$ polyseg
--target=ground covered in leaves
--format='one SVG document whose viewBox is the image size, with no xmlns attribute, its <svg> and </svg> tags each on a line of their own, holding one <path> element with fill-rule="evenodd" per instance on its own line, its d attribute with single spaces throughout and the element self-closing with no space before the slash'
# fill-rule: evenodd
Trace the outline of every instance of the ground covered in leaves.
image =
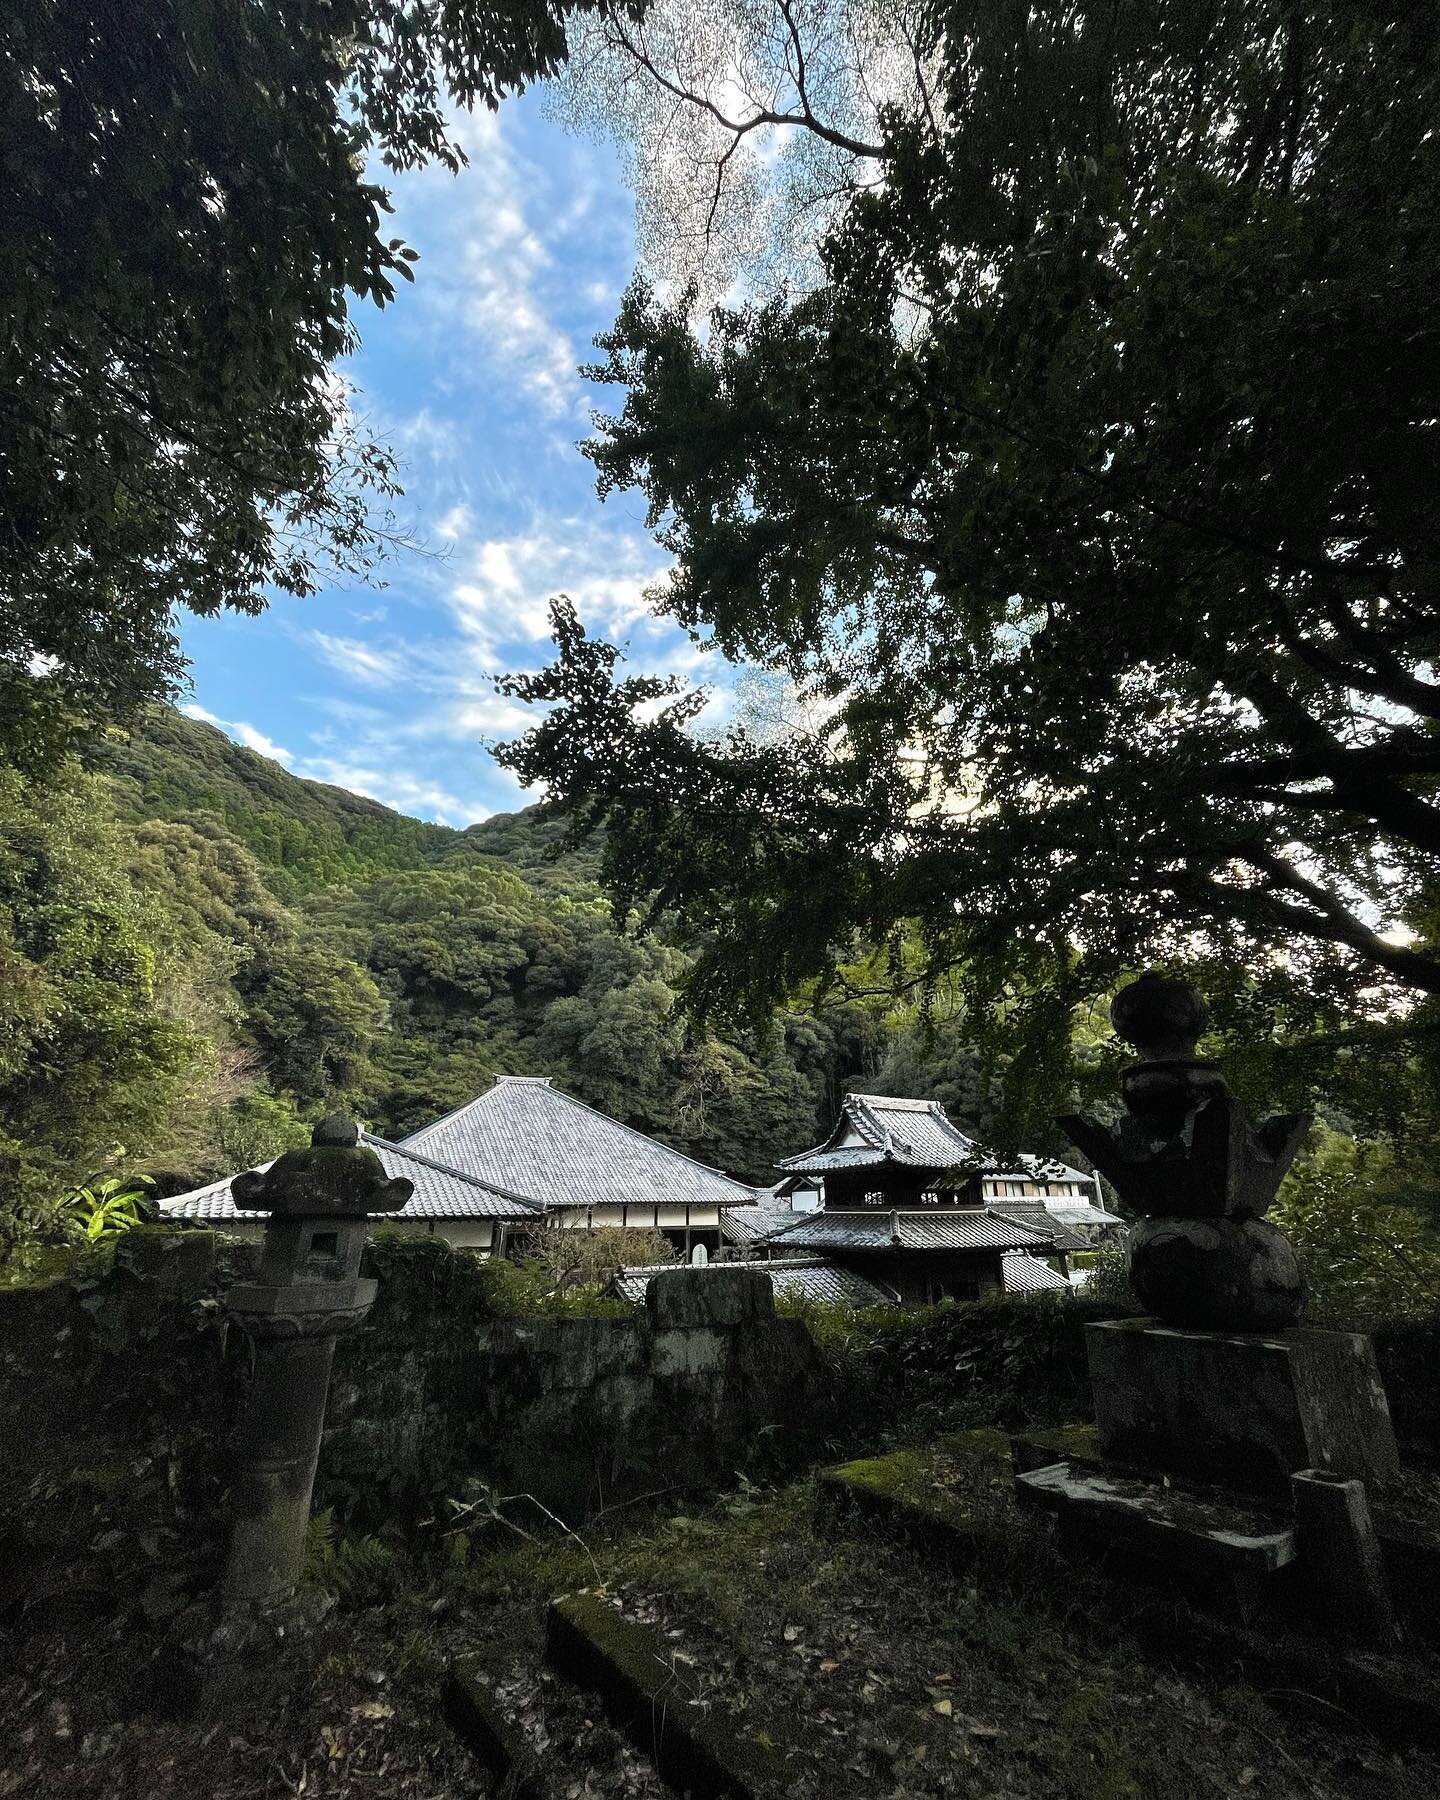
<svg viewBox="0 0 1440 1800">
<path fill-rule="evenodd" d="M 1057 1560 L 1043 1520 L 1013 1513 L 1007 1467 L 990 1445 L 984 1455 L 914 1456 L 901 1484 L 997 1528 L 986 1568 L 951 1575 L 929 1554 L 871 1526 L 815 1525 L 812 1484 L 766 1493 L 744 1488 L 708 1507 L 645 1515 L 614 1513 L 578 1539 L 497 1524 L 403 1548 L 320 1537 L 312 1574 L 342 1597 L 311 1635 L 199 1680 L 169 1646 L 176 1627 L 146 1628 L 120 1611 L 107 1618 L 85 1597 L 14 1624 L 0 1697 L 0 1797 L 256 1800 L 302 1795 L 371 1800 L 463 1800 L 493 1792 L 488 1777 L 446 1726 L 438 1703 L 444 1669 L 454 1656 L 474 1657 L 541 1760 L 555 1800 L 660 1796 L 664 1790 L 646 1760 L 603 1721 L 591 1699 L 542 1668 L 543 1605 L 554 1594 L 586 1587 L 660 1632 L 671 1659 L 670 1705 L 703 1708 L 770 1736 L 789 1753 L 787 1792 L 800 1800 L 984 1796 L 988 1800 L 1183 1800 L 1242 1795 L 1274 1800 L 1431 1800 L 1440 1790 L 1440 1759 L 1384 1746 L 1363 1725 L 1304 1693 L 1267 1693 L 1189 1667 L 1181 1643 L 1170 1658 L 1143 1655 L 1097 1583 Z"/>
</svg>

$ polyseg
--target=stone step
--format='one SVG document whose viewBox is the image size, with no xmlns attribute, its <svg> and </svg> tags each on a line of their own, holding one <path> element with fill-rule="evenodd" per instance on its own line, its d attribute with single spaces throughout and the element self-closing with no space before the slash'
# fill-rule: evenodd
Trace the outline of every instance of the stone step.
<svg viewBox="0 0 1440 1800">
<path fill-rule="evenodd" d="M 626 1619 L 616 1607 L 594 1593 L 578 1593 L 552 1601 L 547 1618 L 546 1659 L 559 1675 L 599 1696 L 607 1715 L 650 1758 L 662 1779 L 671 1787 L 698 1800 L 777 1800 L 787 1792 L 783 1722 L 748 1713 L 743 1724 L 697 1704 L 685 1672 L 677 1665 L 666 1642 L 648 1626 Z"/>
<path fill-rule="evenodd" d="M 1208 1495 L 1067 1460 L 1015 1474 L 1016 1501 L 1046 1510 L 1056 1517 L 1060 1547 L 1064 1553 L 1101 1560 L 1109 1573 L 1179 1591 L 1200 1607 L 1246 1624 L 1267 1601 L 1277 1596 L 1277 1582 L 1297 1566 L 1298 1552 L 1294 1521 L 1277 1512 L 1256 1507 L 1253 1502 Z"/>
<path fill-rule="evenodd" d="M 815 1491 L 815 1526 L 822 1534 L 860 1522 L 882 1527 L 889 1538 L 900 1538 L 955 1570 L 965 1570 L 1002 1549 L 1005 1535 L 997 1521 L 968 1516 L 941 1492 L 924 1490 L 910 1481 L 918 1453 L 903 1451 L 827 1469 L 817 1476 Z M 1001 1437 L 990 1455 L 998 1468 L 1003 1466 L 1004 1441 Z"/>
<path fill-rule="evenodd" d="M 1100 1544 L 1165 1558 L 1185 1567 L 1273 1574 L 1297 1560 L 1296 1535 L 1292 1524 L 1274 1512 L 1102 1470 L 1088 1464 L 1061 1461 L 1016 1475 L 1017 1498 L 1055 1513 L 1065 1526 L 1079 1525 Z"/>
<path fill-rule="evenodd" d="M 446 1718 L 494 1779 L 496 1790 L 511 1800 L 548 1800 L 548 1792 L 535 1755 L 517 1724 L 486 1680 L 479 1658 L 458 1662 L 446 1676 L 441 1698 Z"/>
</svg>

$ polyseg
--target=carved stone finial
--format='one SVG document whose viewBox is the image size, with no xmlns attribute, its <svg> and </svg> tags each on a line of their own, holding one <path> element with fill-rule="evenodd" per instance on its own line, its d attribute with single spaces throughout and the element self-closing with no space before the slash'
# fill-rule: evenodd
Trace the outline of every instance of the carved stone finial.
<svg viewBox="0 0 1440 1800">
<path fill-rule="evenodd" d="M 1140 1300 L 1165 1321 L 1182 1326 L 1232 1330 L 1279 1330 L 1297 1318 L 1305 1293 L 1292 1247 L 1263 1217 L 1309 1126 L 1307 1115 L 1273 1117 L 1255 1128 L 1227 1086 L 1218 1064 L 1195 1057 L 1195 1047 L 1209 1020 L 1205 1003 L 1193 986 L 1149 971 L 1116 994 L 1111 1017 L 1118 1034 L 1140 1053 L 1120 1079 L 1126 1113 L 1116 1128 L 1080 1114 L 1058 1120 L 1140 1219 L 1130 1232 L 1131 1281 Z"/>
<path fill-rule="evenodd" d="M 1110 1008 L 1111 1020 L 1118 1035 L 1135 1049 L 1142 1062 L 1194 1058 L 1196 1043 L 1210 1022 L 1205 1002 L 1194 986 L 1150 970 L 1117 992 Z"/>
<path fill-rule="evenodd" d="M 359 1143 L 359 1128 L 353 1120 L 339 1113 L 326 1117 L 314 1127 L 310 1147 L 286 1151 L 265 1171 L 250 1171 L 234 1178 L 230 1187 L 236 1203 L 247 1210 L 294 1215 L 361 1216 L 400 1210 L 413 1193 L 413 1183 L 404 1177 L 388 1178 L 376 1151 Z"/>
<path fill-rule="evenodd" d="M 353 1147 L 359 1143 L 359 1125 L 345 1114 L 337 1112 L 326 1116 L 315 1125 L 312 1132 L 312 1147 Z"/>
</svg>

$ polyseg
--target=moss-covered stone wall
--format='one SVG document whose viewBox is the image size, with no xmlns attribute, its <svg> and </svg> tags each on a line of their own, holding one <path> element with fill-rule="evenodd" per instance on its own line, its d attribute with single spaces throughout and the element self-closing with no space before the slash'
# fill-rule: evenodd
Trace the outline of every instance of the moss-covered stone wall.
<svg viewBox="0 0 1440 1800">
<path fill-rule="evenodd" d="M 1083 1326 L 1111 1309 L 1081 1302 L 999 1301 L 902 1313 L 774 1313 L 764 1278 L 667 1270 L 643 1310 L 572 1294 L 543 1297 L 506 1265 L 484 1264 L 433 1239 L 393 1238 L 367 1247 L 367 1271 L 380 1279 L 380 1296 L 366 1328 L 339 1343 L 316 1500 L 370 1530 L 442 1509 L 447 1498 L 527 1494 L 572 1522 L 640 1494 L 693 1490 L 881 1448 L 894 1439 L 982 1425 L 1013 1429 L 1089 1418 L 1091 1407 Z M 0 1605 L 83 1593 L 139 1594 L 159 1613 L 212 1573 L 225 1544 L 227 1444 L 245 1393 L 250 1356 L 244 1336 L 226 1328 L 220 1296 L 253 1251 L 197 1233 L 154 1229 L 79 1259 L 63 1277 L 0 1289 L 0 1524 L 9 1554 L 0 1560 Z M 1403 1453 L 1412 1464 L 1440 1468 L 1440 1321 L 1384 1328 L 1374 1335 Z"/>
<path fill-rule="evenodd" d="M 703 1490 L 744 1471 L 765 1473 L 795 1466 L 822 1450 L 835 1412 L 825 1365 L 802 1321 L 775 1316 L 768 1280 L 742 1272 L 666 1270 L 643 1309 L 603 1305 L 596 1316 L 536 1313 L 497 1318 L 485 1273 L 461 1257 L 406 1248 L 403 1266 L 389 1245 L 376 1245 L 373 1262 L 383 1284 L 371 1327 L 340 1346 L 320 1475 L 320 1497 L 350 1516 L 372 1520 L 387 1509 L 411 1510 L 461 1495 L 468 1482 L 481 1482 L 504 1496 L 526 1494 L 571 1522 L 645 1492 Z"/>
</svg>

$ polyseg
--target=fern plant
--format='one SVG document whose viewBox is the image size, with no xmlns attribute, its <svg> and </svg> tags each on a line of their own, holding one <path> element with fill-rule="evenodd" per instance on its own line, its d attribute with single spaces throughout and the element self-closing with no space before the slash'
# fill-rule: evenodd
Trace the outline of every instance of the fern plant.
<svg viewBox="0 0 1440 1800">
<path fill-rule="evenodd" d="M 359 1606 L 379 1604 L 392 1597 L 399 1587 L 402 1573 L 397 1553 L 373 1536 L 340 1532 L 331 1509 L 327 1508 L 313 1514 L 307 1525 L 302 1584 L 334 1593 L 343 1604 Z"/>
</svg>

